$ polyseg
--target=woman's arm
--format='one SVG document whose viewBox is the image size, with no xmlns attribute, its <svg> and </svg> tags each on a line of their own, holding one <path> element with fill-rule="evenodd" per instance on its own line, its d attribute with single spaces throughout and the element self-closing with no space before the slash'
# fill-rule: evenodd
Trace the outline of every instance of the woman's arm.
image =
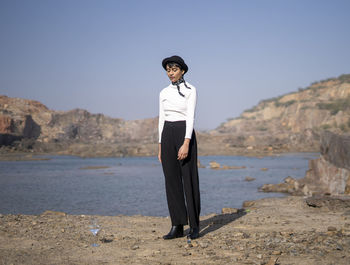
<svg viewBox="0 0 350 265">
<path fill-rule="evenodd" d="M 162 132 L 164 125 L 165 116 L 164 113 L 164 109 L 163 107 L 161 93 L 159 96 L 159 120 L 158 124 L 159 138 L 158 158 L 161 163 L 161 138 Z"/>
<path fill-rule="evenodd" d="M 185 138 L 191 139 L 194 126 L 194 122 L 196 105 L 197 96 L 196 89 L 194 86 L 191 86 L 191 92 L 188 99 L 187 98 L 187 103 L 186 122 L 186 129 Z"/>
<path fill-rule="evenodd" d="M 189 146 L 190 141 L 192 136 L 194 125 L 194 120 L 196 104 L 196 100 L 197 96 L 195 87 L 191 86 L 191 93 L 187 101 L 186 125 L 186 129 L 184 142 L 182 146 L 180 148 L 178 154 L 178 160 L 182 160 L 186 158 L 188 156 Z"/>
</svg>

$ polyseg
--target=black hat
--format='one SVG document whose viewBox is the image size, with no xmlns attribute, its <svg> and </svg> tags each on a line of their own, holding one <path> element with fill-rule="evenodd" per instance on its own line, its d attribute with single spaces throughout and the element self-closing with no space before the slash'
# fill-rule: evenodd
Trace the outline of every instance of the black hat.
<svg viewBox="0 0 350 265">
<path fill-rule="evenodd" d="M 174 63 L 178 64 L 185 73 L 188 71 L 188 67 L 182 58 L 179 56 L 173 55 L 175 56 L 173 56 L 166 58 L 162 61 L 162 65 L 165 70 L 166 70 L 166 65 L 169 63 Z"/>
</svg>

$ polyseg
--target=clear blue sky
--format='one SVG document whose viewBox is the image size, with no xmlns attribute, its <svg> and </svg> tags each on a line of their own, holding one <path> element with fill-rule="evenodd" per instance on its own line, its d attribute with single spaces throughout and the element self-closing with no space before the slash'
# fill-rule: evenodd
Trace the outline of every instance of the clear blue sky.
<svg viewBox="0 0 350 265">
<path fill-rule="evenodd" d="M 213 129 L 228 118 L 235 117 L 261 100 L 281 95 L 308 86 L 311 82 L 350 73 L 350 1 L 332 0 L 327 1 L 319 0 L 220 0 L 216 1 L 116 0 L 31 0 L 0 0 L 0 94 L 38 100 L 54 110 L 66 110 L 82 108 L 92 112 L 129 120 L 156 117 L 158 113 L 158 94 L 169 82 L 161 66 L 161 59 L 176 54 L 184 58 L 190 69 L 185 79 L 197 87 L 198 95 L 195 129 Z"/>
</svg>

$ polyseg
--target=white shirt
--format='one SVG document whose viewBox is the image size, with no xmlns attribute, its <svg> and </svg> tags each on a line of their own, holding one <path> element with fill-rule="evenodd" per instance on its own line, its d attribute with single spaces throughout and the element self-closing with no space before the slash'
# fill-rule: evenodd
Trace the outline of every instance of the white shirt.
<svg viewBox="0 0 350 265">
<path fill-rule="evenodd" d="M 191 139 L 192 134 L 194 125 L 194 120 L 196 104 L 196 88 L 192 85 L 187 82 L 186 81 L 186 85 L 191 88 L 189 90 L 182 82 L 180 85 L 180 91 L 185 97 L 181 96 L 178 92 L 177 86 L 171 84 L 160 92 L 159 99 L 159 143 L 161 143 L 161 137 L 165 121 L 177 121 L 186 120 L 186 127 L 185 138 Z"/>
</svg>

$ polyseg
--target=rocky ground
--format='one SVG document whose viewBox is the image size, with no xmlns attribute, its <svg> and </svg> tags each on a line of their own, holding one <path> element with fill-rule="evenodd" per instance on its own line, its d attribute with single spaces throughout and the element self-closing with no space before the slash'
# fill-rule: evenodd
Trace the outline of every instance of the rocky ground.
<svg viewBox="0 0 350 265">
<path fill-rule="evenodd" d="M 283 198 L 268 198 L 244 204 L 245 209 L 239 209 L 237 213 L 201 216 L 201 237 L 188 243 L 185 237 L 168 241 L 162 240 L 162 235 L 166 234 L 170 227 L 170 219 L 163 217 L 127 216 L 101 216 L 71 215 L 55 212 L 46 212 L 40 215 L 0 215 L 0 264 L 269 264 L 328 264 L 349 264 L 350 256 L 350 201 L 349 197 L 335 199 L 331 197 L 305 199 L 304 197 L 291 196 Z M 95 238 L 90 231 L 94 219 L 101 229 Z M 92 246 L 95 242 L 99 246 Z"/>
</svg>

